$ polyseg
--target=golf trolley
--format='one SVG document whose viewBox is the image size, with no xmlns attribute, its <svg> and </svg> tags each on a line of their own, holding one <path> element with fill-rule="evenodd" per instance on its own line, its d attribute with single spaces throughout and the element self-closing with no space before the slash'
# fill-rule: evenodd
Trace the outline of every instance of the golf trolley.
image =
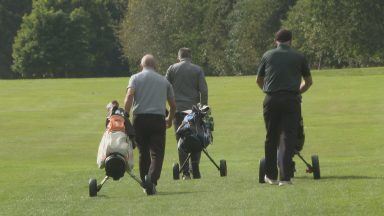
<svg viewBox="0 0 384 216">
<path fill-rule="evenodd" d="M 220 172 L 220 176 L 223 177 L 227 176 L 227 171 L 226 160 L 220 160 L 220 164 L 219 165 L 214 161 L 205 148 L 202 149 L 202 150 L 209 159 L 219 171 Z M 181 174 L 184 168 L 191 156 L 191 153 L 189 153 L 187 158 L 184 162 L 181 167 L 180 167 L 178 163 L 174 163 L 173 168 L 173 179 L 176 180 L 180 179 L 180 172 Z"/>
<path fill-rule="evenodd" d="M 183 151 L 188 154 L 186 159 L 180 167 L 179 163 L 173 163 L 173 179 L 176 180 L 180 179 L 180 175 L 191 157 L 191 154 L 194 153 L 203 151 L 204 153 L 219 171 L 221 177 L 227 176 L 227 169 L 226 160 L 220 160 L 218 165 L 209 154 L 206 148 L 213 140 L 212 132 L 214 129 L 214 124 L 213 119 L 210 115 L 210 108 L 207 106 L 201 106 L 199 103 L 197 106 L 193 106 L 191 110 L 185 111 L 186 115 L 182 123 L 176 132 L 180 137 L 178 144 L 178 149 Z"/>
<path fill-rule="evenodd" d="M 295 154 L 296 155 L 304 162 L 307 168 L 306 171 L 306 173 L 313 173 L 313 176 L 315 180 L 320 179 L 320 168 L 318 155 L 312 155 L 311 158 L 312 165 L 307 162 L 301 155 L 300 152 L 296 151 Z M 265 183 L 264 178 L 266 171 L 265 172 L 266 169 L 265 158 L 261 158 L 259 162 L 259 183 Z M 296 171 L 295 167 L 295 163 L 293 160 L 293 167 L 292 177 L 294 177 L 294 172 Z"/>
<path fill-rule="evenodd" d="M 319 159 L 318 155 L 313 155 L 311 156 L 311 160 L 312 164 L 309 164 L 300 153 L 300 152 L 303 148 L 305 140 L 304 127 L 303 123 L 303 119 L 301 116 L 298 131 L 298 142 L 296 146 L 295 145 L 294 155 L 297 155 L 305 164 L 307 168 L 305 173 L 313 173 L 313 177 L 315 180 L 320 179 L 320 168 Z M 260 159 L 259 164 L 259 183 L 265 183 L 264 178 L 264 177 L 266 173 L 266 162 L 264 157 Z M 294 172 L 296 172 L 295 166 L 295 162 L 293 160 L 292 162 L 292 179 L 294 176 Z M 280 137 L 280 141 L 282 141 L 282 137 Z"/>
<path fill-rule="evenodd" d="M 111 178 L 115 181 L 116 181 L 123 177 L 126 171 L 126 162 L 122 154 L 117 153 L 113 153 L 106 158 L 105 163 L 105 169 L 106 175 L 99 185 L 96 180 L 97 179 L 90 179 L 89 182 L 89 196 L 91 197 L 95 197 L 109 178 Z M 144 188 L 147 195 L 151 195 L 155 193 L 153 189 L 153 185 L 151 181 L 150 176 L 145 176 L 145 181 L 143 182 L 130 171 L 132 170 L 126 172 L 142 187 L 143 188 Z"/>
</svg>

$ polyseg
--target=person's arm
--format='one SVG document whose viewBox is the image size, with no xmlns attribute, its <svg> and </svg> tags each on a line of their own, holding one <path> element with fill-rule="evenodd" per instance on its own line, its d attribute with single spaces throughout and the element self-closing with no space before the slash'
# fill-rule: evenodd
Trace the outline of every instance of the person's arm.
<svg viewBox="0 0 384 216">
<path fill-rule="evenodd" d="M 312 85 L 313 84 L 312 77 L 310 76 L 305 76 L 304 78 L 303 76 L 303 81 L 301 82 L 300 89 L 300 94 L 302 94 L 308 90 Z"/>
<path fill-rule="evenodd" d="M 263 90 L 264 82 L 264 77 L 262 76 L 257 76 L 256 82 L 260 89 Z"/>
<path fill-rule="evenodd" d="M 256 82 L 260 89 L 263 90 L 264 82 L 265 71 L 266 65 L 266 58 L 267 57 L 263 56 L 260 62 L 260 64 L 258 68 Z"/>
<path fill-rule="evenodd" d="M 174 99 L 175 98 L 168 98 L 167 101 L 170 108 L 170 110 L 167 117 L 166 118 L 166 127 L 169 128 L 172 126 L 173 119 L 175 114 L 176 108 L 176 103 Z"/>
<path fill-rule="evenodd" d="M 199 84 L 200 100 L 200 104 L 203 105 L 208 105 L 208 89 L 207 84 L 204 73 L 205 72 L 201 71 L 199 79 Z"/>
<path fill-rule="evenodd" d="M 167 117 L 166 118 L 166 127 L 169 128 L 172 126 L 173 119 L 176 111 L 176 103 L 174 97 L 174 92 L 171 84 L 168 81 L 167 96 L 167 100 L 170 110 Z"/>
<path fill-rule="evenodd" d="M 303 81 L 301 82 L 300 89 L 300 93 L 302 94 L 308 90 L 311 86 L 313 84 L 313 80 L 312 79 L 309 65 L 305 57 L 303 55 L 302 66 L 302 71 Z"/>
<path fill-rule="evenodd" d="M 124 108 L 126 113 L 128 114 L 130 112 L 133 102 L 134 98 L 134 94 L 135 92 L 133 88 L 128 88 L 125 98 L 124 103 Z"/>
<path fill-rule="evenodd" d="M 165 76 L 168 81 L 172 84 L 173 84 L 173 78 L 172 73 L 173 69 L 172 64 L 168 69 Z"/>
</svg>

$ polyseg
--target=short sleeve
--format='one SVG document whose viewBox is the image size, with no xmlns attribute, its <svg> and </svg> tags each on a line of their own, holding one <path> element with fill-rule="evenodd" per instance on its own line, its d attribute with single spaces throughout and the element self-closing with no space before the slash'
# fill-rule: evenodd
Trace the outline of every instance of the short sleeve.
<svg viewBox="0 0 384 216">
<path fill-rule="evenodd" d="M 309 65 L 305 57 L 303 55 L 302 66 L 302 76 L 305 77 L 311 76 Z"/>
<path fill-rule="evenodd" d="M 173 83 L 173 79 L 172 74 L 173 69 L 172 64 L 168 69 L 165 76 L 168 81 L 172 84 Z"/>
<path fill-rule="evenodd" d="M 174 93 L 172 85 L 167 81 L 167 99 L 174 99 Z"/>
<path fill-rule="evenodd" d="M 127 87 L 128 88 L 136 89 L 134 88 L 136 88 L 135 76 L 131 76 L 130 80 L 129 78 L 129 83 Z"/>
<path fill-rule="evenodd" d="M 265 75 L 266 62 L 266 58 L 265 55 L 264 55 L 261 60 L 258 68 L 257 75 L 257 76 L 264 77 Z"/>
</svg>

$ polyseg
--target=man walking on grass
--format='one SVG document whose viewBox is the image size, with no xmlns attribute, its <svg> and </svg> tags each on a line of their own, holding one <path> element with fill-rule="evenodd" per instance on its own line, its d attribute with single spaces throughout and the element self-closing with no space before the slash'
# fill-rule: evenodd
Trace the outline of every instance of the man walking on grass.
<svg viewBox="0 0 384 216">
<path fill-rule="evenodd" d="M 141 61 L 142 71 L 132 76 L 129 81 L 127 93 L 125 99 L 125 110 L 128 114 L 132 106 L 133 120 L 133 124 L 136 134 L 136 140 L 139 151 L 139 167 L 141 180 L 145 182 L 145 176 L 149 176 L 153 184 L 153 189 L 146 188 L 148 195 L 156 194 L 156 186 L 161 173 L 164 156 L 165 146 L 165 142 L 166 128 L 171 128 L 176 106 L 175 103 L 173 90 L 171 84 L 162 76 L 155 71 L 156 65 L 153 55 L 145 55 Z M 168 116 L 166 116 L 166 101 L 168 102 L 170 109 Z"/>
<path fill-rule="evenodd" d="M 208 89 L 203 70 L 198 66 L 191 62 L 191 50 L 188 48 L 181 48 L 178 53 L 178 63 L 171 65 L 167 71 L 166 76 L 167 80 L 172 84 L 175 93 L 176 107 L 176 111 L 174 123 L 175 132 L 181 124 L 186 114 L 181 111 L 183 111 L 192 109 L 192 106 L 197 104 L 206 105 L 208 104 Z M 193 179 L 198 179 L 201 177 L 199 169 L 199 163 L 201 155 L 201 151 L 197 153 L 191 153 L 190 164 L 188 160 L 183 171 L 183 180 L 190 179 L 190 169 L 192 172 Z M 179 157 L 180 165 L 183 164 L 187 157 L 187 154 L 183 151 L 179 149 Z M 179 141 L 180 137 L 176 135 L 177 142 Z"/>
<path fill-rule="evenodd" d="M 312 84 L 312 80 L 310 70 L 307 61 L 303 55 L 291 48 L 292 34 L 289 30 L 282 29 L 276 33 L 275 40 L 277 48 L 267 51 L 263 56 L 260 63 L 257 74 L 257 84 L 266 94 L 263 105 L 263 113 L 266 130 L 265 151 L 266 169 L 265 182 L 271 184 L 278 184 L 280 186 L 292 184 L 291 179 L 293 168 L 292 158 L 294 155 L 294 148 L 298 140 L 298 129 L 301 113 L 301 94 L 307 91 Z M 278 176 L 277 161 L 277 150 L 279 149 L 279 181 L 277 181 Z M 282 141 L 280 144 L 280 135 L 282 135 Z"/>
</svg>

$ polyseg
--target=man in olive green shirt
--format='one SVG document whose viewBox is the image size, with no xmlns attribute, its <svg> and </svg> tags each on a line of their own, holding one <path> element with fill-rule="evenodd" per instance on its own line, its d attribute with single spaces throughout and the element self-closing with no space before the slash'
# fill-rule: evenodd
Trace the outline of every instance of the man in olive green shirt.
<svg viewBox="0 0 384 216">
<path fill-rule="evenodd" d="M 267 51 L 262 58 L 258 69 L 257 78 L 257 84 L 266 94 L 263 105 L 263 113 L 266 130 L 265 152 L 266 168 L 266 174 L 264 178 L 265 182 L 272 184 L 279 184 L 280 186 L 292 184 L 290 180 L 293 173 L 293 166 L 292 158 L 294 155 L 294 148 L 298 140 L 298 129 L 301 113 L 301 94 L 308 90 L 312 84 L 312 80 L 310 70 L 307 62 L 304 56 L 290 47 L 292 38 L 292 33 L 288 30 L 282 29 L 276 33 L 275 40 L 277 48 Z M 277 180 L 278 175 L 277 162 L 277 151 L 279 148 L 279 183 Z M 282 141 L 280 144 L 280 135 L 282 135 Z"/>
</svg>

